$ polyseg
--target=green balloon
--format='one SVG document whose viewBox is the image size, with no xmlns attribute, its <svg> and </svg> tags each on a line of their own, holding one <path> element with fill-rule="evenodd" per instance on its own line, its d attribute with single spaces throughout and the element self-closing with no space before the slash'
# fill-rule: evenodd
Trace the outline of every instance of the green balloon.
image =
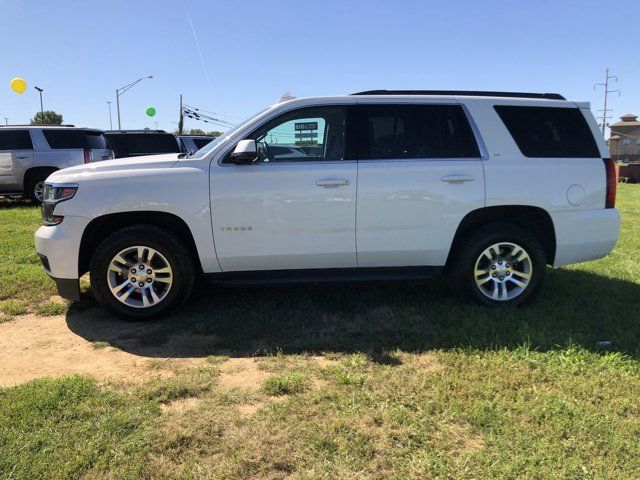
<svg viewBox="0 0 640 480">
<path fill-rule="evenodd" d="M 156 113 L 156 109 L 153 107 L 149 107 L 146 109 L 146 113 L 149 117 L 153 117 Z"/>
</svg>

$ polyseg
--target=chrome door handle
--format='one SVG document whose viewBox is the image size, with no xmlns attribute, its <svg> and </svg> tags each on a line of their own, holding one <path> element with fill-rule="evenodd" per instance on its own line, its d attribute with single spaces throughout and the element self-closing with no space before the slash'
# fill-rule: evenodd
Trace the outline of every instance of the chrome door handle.
<svg viewBox="0 0 640 480">
<path fill-rule="evenodd" d="M 27 156 L 17 156 L 18 159 L 26 159 L 30 157 Z"/>
<path fill-rule="evenodd" d="M 318 180 L 315 182 L 316 186 L 323 187 L 333 187 L 346 186 L 350 184 L 350 181 L 346 179 L 325 179 L 321 180 Z"/>
<path fill-rule="evenodd" d="M 474 177 L 467 175 L 450 175 L 446 176 L 443 176 L 441 179 L 442 182 L 453 183 L 459 183 L 470 182 L 474 181 Z"/>
</svg>

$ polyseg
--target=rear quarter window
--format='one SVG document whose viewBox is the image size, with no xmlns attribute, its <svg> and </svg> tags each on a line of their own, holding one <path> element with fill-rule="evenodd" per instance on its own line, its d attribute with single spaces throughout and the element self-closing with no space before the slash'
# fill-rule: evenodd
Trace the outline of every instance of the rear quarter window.
<svg viewBox="0 0 640 480">
<path fill-rule="evenodd" d="M 28 130 L 0 130 L 0 150 L 10 150 L 33 149 L 32 142 Z"/>
<path fill-rule="evenodd" d="M 49 145 L 52 149 L 104 149 L 108 148 L 107 144 L 102 132 L 98 131 L 72 130 L 53 130 L 43 129 L 43 134 Z"/>
<path fill-rule="evenodd" d="M 509 106 L 493 106 L 524 156 L 542 158 L 560 158 L 564 157 L 573 158 L 600 157 L 599 151 L 590 129 L 581 111 L 577 108 Z"/>
</svg>

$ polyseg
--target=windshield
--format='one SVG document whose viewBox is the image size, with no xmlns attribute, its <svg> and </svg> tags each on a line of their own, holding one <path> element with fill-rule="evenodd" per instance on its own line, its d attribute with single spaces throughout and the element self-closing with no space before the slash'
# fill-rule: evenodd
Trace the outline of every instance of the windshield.
<svg viewBox="0 0 640 480">
<path fill-rule="evenodd" d="M 237 125 L 221 135 L 217 137 L 193 154 L 193 157 L 197 158 L 201 158 L 206 156 L 219 144 L 224 140 L 242 128 L 248 123 L 263 113 L 273 107 L 271 106 L 262 110 L 242 121 Z"/>
</svg>

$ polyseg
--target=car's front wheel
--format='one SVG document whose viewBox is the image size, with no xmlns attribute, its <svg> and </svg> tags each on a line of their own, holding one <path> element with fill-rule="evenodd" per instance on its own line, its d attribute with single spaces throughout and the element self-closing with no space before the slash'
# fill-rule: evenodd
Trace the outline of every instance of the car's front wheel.
<svg viewBox="0 0 640 480">
<path fill-rule="evenodd" d="M 454 262 L 454 277 L 458 290 L 484 304 L 492 306 L 515 306 L 523 304 L 534 298 L 541 288 L 545 274 L 546 266 L 545 254 L 538 240 L 527 231 L 515 225 L 503 224 L 492 224 L 475 232 L 467 238 L 460 247 Z"/>
<path fill-rule="evenodd" d="M 92 292 L 99 303 L 114 314 L 129 320 L 147 320 L 166 314 L 184 301 L 192 290 L 194 284 L 196 271 L 192 254 L 182 241 L 168 230 L 152 225 L 140 225 L 122 229 L 107 237 L 96 250 L 90 266 L 90 276 Z"/>
</svg>

